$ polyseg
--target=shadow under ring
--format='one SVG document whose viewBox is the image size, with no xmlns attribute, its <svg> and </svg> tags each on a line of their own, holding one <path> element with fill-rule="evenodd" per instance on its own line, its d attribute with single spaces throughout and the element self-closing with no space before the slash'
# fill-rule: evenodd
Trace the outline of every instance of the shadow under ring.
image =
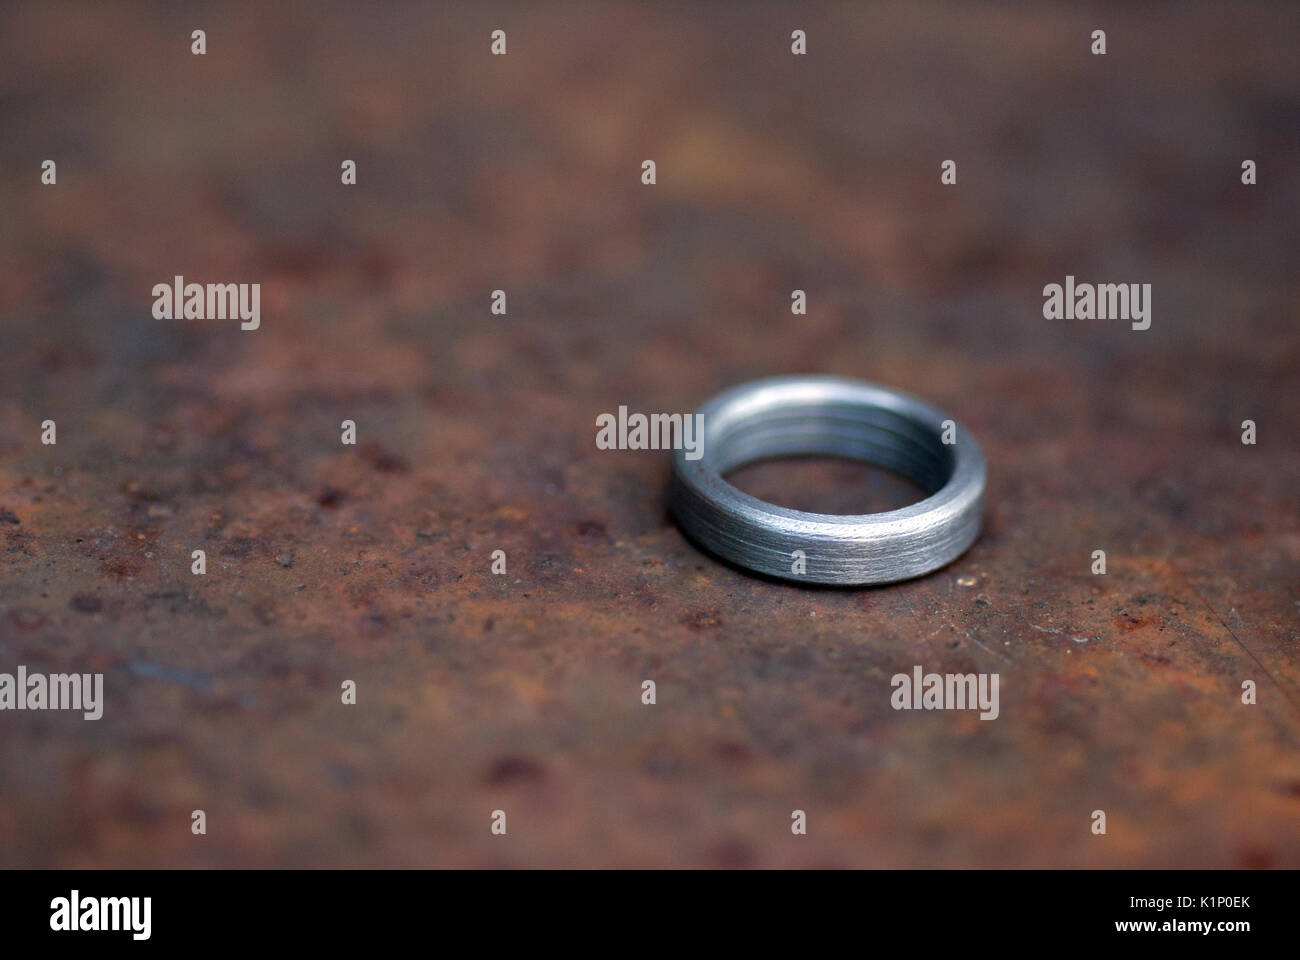
<svg viewBox="0 0 1300 960">
<path fill-rule="evenodd" d="M 930 404 L 901 392 L 860 381 L 830 376 L 796 376 L 761 379 L 726 390 L 703 405 L 702 455 L 692 461 L 684 448 L 674 452 L 668 505 L 681 529 L 700 545 L 746 569 L 797 582 L 840 585 L 863 585 L 895 582 L 929 573 L 951 562 L 975 542 L 981 527 L 987 468 L 981 450 L 968 431 Z M 861 515 L 820 514 L 776 506 L 745 493 L 723 479 L 729 471 L 759 460 L 808 455 L 855 459 L 891 469 L 911 478 L 929 493 L 925 499 L 897 510 Z M 944 443 L 946 422 L 951 424 L 952 443 Z"/>
</svg>

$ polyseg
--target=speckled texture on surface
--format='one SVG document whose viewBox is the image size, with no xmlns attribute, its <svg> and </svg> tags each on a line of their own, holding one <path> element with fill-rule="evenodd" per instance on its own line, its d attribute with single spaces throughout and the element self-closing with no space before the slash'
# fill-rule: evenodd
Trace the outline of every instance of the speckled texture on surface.
<svg viewBox="0 0 1300 960">
<path fill-rule="evenodd" d="M 0 866 L 1300 866 L 1300 391 L 1297 16 L 1293 8 L 714 5 L 322 6 L 29 5 L 0 13 L 0 669 L 103 671 L 108 699 L 100 722 L 60 713 L 0 713 Z M 859 376 L 923 395 L 976 430 L 990 467 L 986 533 L 953 567 L 909 584 L 866 590 L 809 590 L 749 577 L 694 550 L 666 516 L 667 455 L 595 450 L 595 415 L 618 408 L 685 413 L 723 387 L 757 376 L 800 371 Z M 1001 718 L 891 710 L 889 678 L 912 668 L 1001 674 Z M 178 274 L 199 282 L 261 282 L 262 326 L 152 319 L 150 287 Z M 1065 279 L 1153 284 L 1153 327 L 1139 334 L 1122 321 L 1044 321 L 1041 289 Z M 844 474 L 755 468 L 754 490 Z M 789 55 L 793 27 L 808 30 L 809 56 Z M 486 52 L 495 27 L 509 31 L 506 58 Z M 958 160 L 958 185 L 940 187 L 939 162 Z M 1087 54 L 1096 27 L 1108 29 L 1108 56 Z M 508 291 L 508 317 L 489 314 L 490 291 Z M 357 421 L 360 445 L 339 445 L 341 420 Z M 808 290 L 808 316 L 790 316 L 792 289 Z M 489 574 L 491 550 L 508 552 L 509 576 Z M 508 837 L 488 834 L 495 808 L 508 811 Z M 58 186 L 38 185 L 45 158 L 58 161 Z M 209 53 L 189 54 L 189 31 L 203 26 Z M 790 835 L 794 808 L 808 811 L 808 837 Z M 191 549 L 207 551 L 207 576 L 189 574 Z M 1238 182 L 1245 158 L 1259 162 L 1258 186 Z M 341 680 L 357 681 L 358 705 L 339 704 Z M 190 835 L 192 809 L 206 810 L 209 835 Z M 641 160 L 657 160 L 658 184 L 640 185 Z M 38 442 L 45 418 L 58 421 L 58 446 Z M 1092 550 L 1107 550 L 1109 574 L 1090 575 Z M 345 158 L 358 161 L 358 185 L 338 183 Z M 1258 683 L 1258 705 L 1239 703 L 1243 679 Z M 1245 418 L 1258 422 L 1258 445 L 1239 443 Z M 1096 808 L 1108 812 L 1108 836 L 1088 830 Z M 657 681 L 658 704 L 640 704 L 644 678 Z"/>
</svg>

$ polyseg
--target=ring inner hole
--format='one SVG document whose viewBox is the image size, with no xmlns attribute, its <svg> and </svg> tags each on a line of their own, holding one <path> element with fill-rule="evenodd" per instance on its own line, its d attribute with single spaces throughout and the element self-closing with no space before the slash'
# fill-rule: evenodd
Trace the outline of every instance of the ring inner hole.
<svg viewBox="0 0 1300 960">
<path fill-rule="evenodd" d="M 934 429 L 886 409 L 837 404 L 829 404 L 764 411 L 731 425 L 719 438 L 713 438 L 715 463 L 724 477 L 733 471 L 754 474 L 740 469 L 766 460 L 792 458 L 834 458 L 864 462 L 891 470 L 914 482 L 927 495 L 937 492 L 950 480 L 954 466 L 953 448 L 942 443 Z"/>
</svg>

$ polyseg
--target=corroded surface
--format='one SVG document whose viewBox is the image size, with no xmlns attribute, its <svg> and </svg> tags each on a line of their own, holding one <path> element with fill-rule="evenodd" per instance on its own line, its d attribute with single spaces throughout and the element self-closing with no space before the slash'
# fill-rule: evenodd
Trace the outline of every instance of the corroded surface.
<svg viewBox="0 0 1300 960">
<path fill-rule="evenodd" d="M 0 13 L 0 669 L 104 671 L 108 700 L 100 722 L 60 713 L 0 713 L 0 866 L 377 865 L 1300 866 L 1300 568 L 1296 132 L 1300 127 L 1295 12 L 882 6 L 642 8 L 533 4 L 499 10 L 233 9 L 27 4 Z M 863 590 L 808 590 L 750 577 L 696 552 L 670 523 L 664 505 L 666 454 L 595 450 L 594 416 L 617 409 L 684 412 L 733 382 L 784 372 L 832 372 L 921 394 L 976 430 L 990 466 L 986 533 L 955 566 L 910 584 Z M 1001 717 L 892 711 L 888 678 L 911 668 L 1001 673 Z M 1152 329 L 1135 334 L 1124 321 L 1044 321 L 1041 289 L 1065 278 L 1154 284 Z M 263 284 L 263 325 L 152 319 L 150 287 L 173 277 Z M 777 493 L 793 474 L 762 466 L 746 482 Z M 1088 32 L 1108 30 L 1108 56 L 1087 55 Z M 493 28 L 508 29 L 508 56 L 486 54 Z M 792 27 L 808 30 L 809 56 L 788 54 Z M 339 185 L 341 159 L 358 160 L 358 186 Z M 360 446 L 339 445 L 341 420 L 358 422 Z M 808 317 L 789 314 L 793 288 L 809 291 Z M 494 808 L 508 811 L 509 837 L 488 834 Z M 958 186 L 937 183 L 944 158 L 959 161 Z M 1259 186 L 1239 184 L 1243 158 L 1259 162 Z M 790 836 L 793 808 L 808 811 L 809 836 Z M 209 54 L 190 56 L 189 31 L 203 26 Z M 508 552 L 509 576 L 489 574 L 491 550 Z M 508 317 L 488 313 L 494 288 L 508 291 Z M 38 185 L 45 158 L 58 160 L 58 186 Z M 339 704 L 341 680 L 357 680 L 359 705 Z M 192 809 L 207 811 L 209 835 L 189 834 Z M 38 442 L 43 419 L 58 421 L 58 446 Z M 1109 574 L 1090 575 L 1092 550 L 1108 551 Z M 1258 682 L 1258 705 L 1239 703 L 1241 680 Z M 194 548 L 208 551 L 207 576 L 189 574 Z M 642 679 L 657 680 L 658 705 L 640 704 Z M 1107 837 L 1088 831 L 1095 808 L 1109 813 Z M 1244 418 L 1258 422 L 1258 445 L 1239 443 Z M 645 158 L 658 162 L 658 185 L 639 184 Z"/>
</svg>

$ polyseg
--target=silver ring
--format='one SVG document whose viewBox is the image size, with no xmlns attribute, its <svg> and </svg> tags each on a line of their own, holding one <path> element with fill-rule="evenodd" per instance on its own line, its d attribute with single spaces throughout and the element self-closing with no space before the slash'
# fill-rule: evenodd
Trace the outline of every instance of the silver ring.
<svg viewBox="0 0 1300 960">
<path fill-rule="evenodd" d="M 944 566 L 963 553 L 980 534 L 987 469 L 982 452 L 970 433 L 938 409 L 913 396 L 869 383 L 831 376 L 795 376 L 761 379 L 726 390 L 700 408 L 704 427 L 702 451 L 675 450 L 668 506 L 688 537 L 717 555 L 750 570 L 793 581 L 845 585 L 884 584 L 923 575 Z M 802 454 L 863 460 L 900 472 L 931 493 L 922 501 L 897 510 L 865 515 L 836 515 L 804 512 L 771 504 L 743 492 L 722 478 L 730 471 L 753 461 Z"/>
</svg>

